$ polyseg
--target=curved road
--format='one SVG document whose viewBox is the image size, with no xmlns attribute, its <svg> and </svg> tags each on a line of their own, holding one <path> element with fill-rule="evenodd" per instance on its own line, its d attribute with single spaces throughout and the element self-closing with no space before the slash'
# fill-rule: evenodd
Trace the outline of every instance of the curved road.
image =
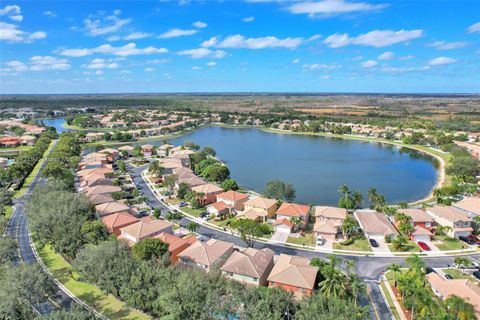
<svg viewBox="0 0 480 320">
<path fill-rule="evenodd" d="M 367 296 L 360 300 L 360 304 L 369 306 L 372 319 L 378 320 L 391 319 L 390 313 L 381 293 L 379 285 L 377 281 L 386 269 L 387 266 L 393 263 L 404 265 L 406 257 L 395 257 L 355 256 L 335 254 L 344 260 L 353 260 L 355 263 L 355 271 L 359 276 L 367 285 Z M 156 198 L 140 174 L 147 166 L 134 167 L 129 165 L 128 168 L 133 174 L 133 179 L 135 183 L 142 191 L 149 205 L 154 208 L 160 208 L 163 213 L 171 210 Z M 272 250 L 277 254 L 283 253 L 296 256 L 302 256 L 310 258 L 316 257 L 325 258 L 331 253 L 323 253 L 287 247 L 280 244 L 263 243 L 258 241 L 254 244 L 256 248 L 268 248 Z M 225 233 L 209 227 L 198 225 L 197 232 L 207 237 L 231 242 L 240 247 L 244 247 L 245 243 L 238 236 Z M 449 265 L 453 265 L 453 257 L 422 257 L 426 264 L 433 268 L 445 268 Z M 187 217 L 180 219 L 180 224 L 184 226 L 192 220 Z M 477 261 L 480 261 L 480 254 L 473 254 L 469 256 Z"/>
</svg>

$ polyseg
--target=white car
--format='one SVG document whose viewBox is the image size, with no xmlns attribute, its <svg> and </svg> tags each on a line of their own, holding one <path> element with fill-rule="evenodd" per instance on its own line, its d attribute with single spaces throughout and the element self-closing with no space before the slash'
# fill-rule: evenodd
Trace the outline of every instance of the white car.
<svg viewBox="0 0 480 320">
<path fill-rule="evenodd" d="M 316 239 L 316 246 L 322 246 L 324 244 L 324 240 L 322 236 L 320 235 L 318 235 Z"/>
</svg>

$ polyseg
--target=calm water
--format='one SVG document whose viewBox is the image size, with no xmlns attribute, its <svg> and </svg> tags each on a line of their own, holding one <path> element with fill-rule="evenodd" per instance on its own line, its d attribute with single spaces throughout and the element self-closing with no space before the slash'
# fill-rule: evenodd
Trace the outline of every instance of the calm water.
<svg viewBox="0 0 480 320">
<path fill-rule="evenodd" d="M 63 124 L 66 123 L 65 119 L 63 118 L 55 118 L 53 119 L 45 119 L 39 120 L 39 122 L 43 122 L 45 125 L 46 126 L 55 127 L 58 133 L 72 131 L 71 129 L 67 129 L 63 127 Z"/>
<path fill-rule="evenodd" d="M 249 189 L 261 192 L 264 188 L 267 181 L 277 179 L 293 184 L 296 189 L 296 201 L 308 204 L 336 205 L 339 198 L 338 187 L 342 184 L 347 184 L 351 190 L 360 190 L 364 195 L 364 199 L 369 188 L 374 187 L 385 196 L 390 203 L 419 200 L 429 194 L 437 179 L 437 163 L 435 159 L 425 154 L 408 149 L 380 143 L 322 137 L 274 134 L 255 129 L 235 129 L 215 127 L 206 127 L 183 136 L 169 140 L 170 144 L 179 145 L 186 141 L 192 141 L 202 146 L 212 146 L 217 152 L 217 156 L 227 164 L 231 172 L 231 176 L 237 180 L 239 184 Z M 55 119 L 45 123 L 64 131 L 61 127 L 63 119 Z M 163 140 L 147 142 L 156 145 L 161 145 Z"/>
</svg>

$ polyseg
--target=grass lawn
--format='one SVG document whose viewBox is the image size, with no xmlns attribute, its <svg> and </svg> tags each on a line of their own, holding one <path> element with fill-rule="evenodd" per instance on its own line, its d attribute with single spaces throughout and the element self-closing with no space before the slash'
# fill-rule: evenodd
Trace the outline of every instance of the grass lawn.
<svg viewBox="0 0 480 320">
<path fill-rule="evenodd" d="M 454 250 L 468 249 L 469 247 L 458 240 L 456 239 L 447 237 L 440 243 L 436 244 L 436 246 L 439 250 L 443 251 Z"/>
<path fill-rule="evenodd" d="M 4 207 L 4 212 L 5 220 L 8 220 L 13 213 L 14 209 L 13 206 L 8 206 Z"/>
<path fill-rule="evenodd" d="M 418 253 L 422 252 L 421 248 L 414 242 L 409 240 L 402 250 L 395 250 L 392 244 L 388 244 L 390 251 L 395 252 L 405 252 Z"/>
<path fill-rule="evenodd" d="M 314 246 L 315 246 L 315 238 L 313 234 L 314 233 L 307 233 L 302 237 L 297 237 L 299 238 L 293 237 L 288 237 L 287 241 L 285 242 L 299 245 Z"/>
<path fill-rule="evenodd" d="M 21 188 L 15 192 L 14 197 L 14 198 L 18 198 L 23 196 L 33 180 L 33 179 L 38 172 L 39 171 L 44 159 L 48 155 L 54 144 L 53 140 L 47 149 L 44 153 L 42 157 L 37 163 L 25 180 Z"/>
<path fill-rule="evenodd" d="M 32 146 L 17 146 L 19 147 L 7 148 L 0 148 L 0 153 L 16 153 L 22 151 L 28 150 L 34 147 Z"/>
<path fill-rule="evenodd" d="M 179 209 L 183 211 L 186 213 L 196 217 L 200 217 L 199 216 L 201 213 L 206 211 L 206 209 L 204 208 L 194 209 L 187 206 L 183 207 Z"/>
<path fill-rule="evenodd" d="M 442 269 L 443 272 L 451 275 L 456 279 L 471 279 L 471 277 L 469 275 L 463 274 L 460 270 L 456 269 Z"/>
<path fill-rule="evenodd" d="M 137 310 L 133 310 L 129 308 L 121 301 L 110 295 L 103 293 L 97 286 L 87 283 L 74 280 L 71 276 L 72 266 L 58 254 L 57 255 L 50 246 L 46 246 L 43 248 L 36 246 L 39 255 L 44 263 L 56 279 L 60 282 L 75 295 L 84 302 L 93 307 L 99 312 L 110 319 L 130 319 L 134 320 L 151 319 L 151 317 Z"/>
<path fill-rule="evenodd" d="M 352 244 L 344 246 L 339 243 L 334 243 L 333 245 L 333 249 L 336 250 L 341 250 L 362 251 L 372 251 L 372 249 L 367 239 L 356 239 Z"/>
<path fill-rule="evenodd" d="M 237 220 L 237 218 L 233 217 L 228 218 L 223 220 L 214 220 L 208 221 L 219 226 L 220 227 L 229 227 L 229 225 L 233 222 Z"/>
<path fill-rule="evenodd" d="M 383 292 L 387 300 L 387 302 L 390 308 L 391 309 L 395 320 L 397 320 L 401 319 L 398 313 L 397 309 L 396 309 L 391 296 L 388 291 L 383 281 L 381 284 L 381 289 Z"/>
</svg>

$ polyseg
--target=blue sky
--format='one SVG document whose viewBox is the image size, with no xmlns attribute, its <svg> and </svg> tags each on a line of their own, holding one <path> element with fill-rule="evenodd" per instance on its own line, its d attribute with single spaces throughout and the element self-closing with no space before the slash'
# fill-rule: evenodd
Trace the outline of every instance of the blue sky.
<svg viewBox="0 0 480 320">
<path fill-rule="evenodd" d="M 276 1 L 166 1 L 155 1 L 14 1 L 2 1 L 0 7 L 0 93 L 110 93 L 133 92 L 401 92 L 424 93 L 480 93 L 480 1 L 353 1 L 348 0 Z"/>
</svg>

